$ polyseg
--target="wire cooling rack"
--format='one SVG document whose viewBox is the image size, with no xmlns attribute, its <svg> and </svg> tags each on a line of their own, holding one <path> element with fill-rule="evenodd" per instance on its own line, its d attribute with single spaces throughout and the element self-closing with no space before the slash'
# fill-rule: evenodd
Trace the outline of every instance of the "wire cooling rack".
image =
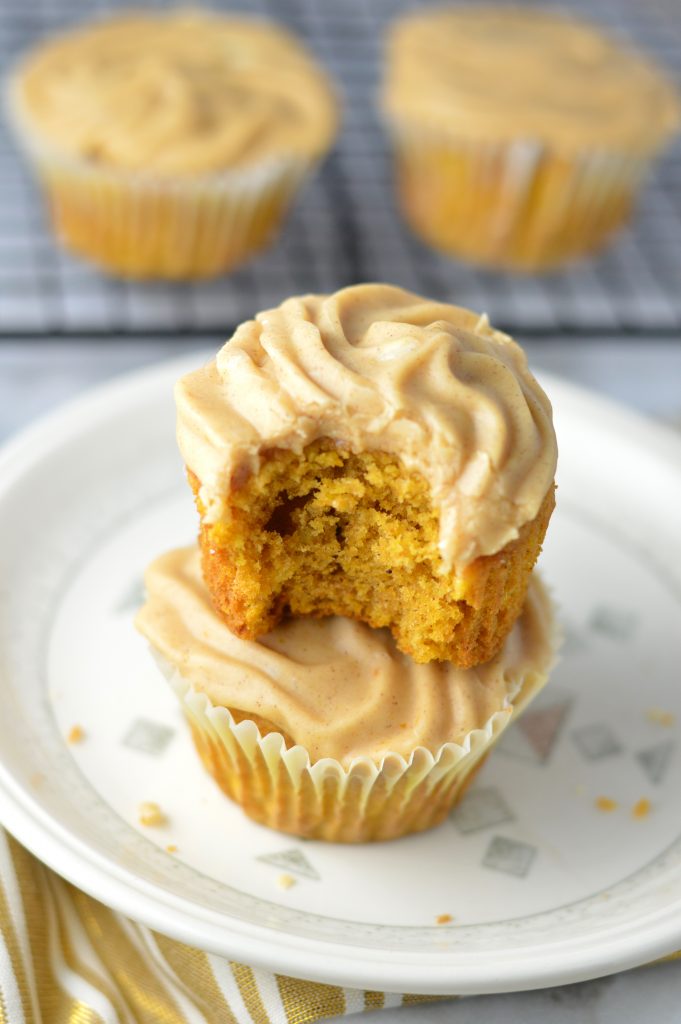
<svg viewBox="0 0 681 1024">
<path fill-rule="evenodd" d="M 0 336 L 67 334 L 227 333 L 236 323 L 292 294 L 309 291 L 325 292 L 361 280 L 383 280 L 487 312 L 494 324 L 519 333 L 672 333 L 681 327 L 681 143 L 671 148 L 655 168 L 642 195 L 634 225 L 622 232 L 604 254 L 561 273 L 532 277 L 483 272 L 433 252 L 417 241 L 403 224 L 393 202 L 390 156 L 375 107 L 383 34 L 388 21 L 415 2 L 384 0 L 236 0 L 228 8 L 278 18 L 305 39 L 335 80 L 344 102 L 344 123 L 339 143 L 315 179 L 305 188 L 278 242 L 266 253 L 236 272 L 211 282 L 188 285 L 134 284 L 111 279 L 62 251 L 53 241 L 37 191 L 4 128 L 0 125 Z M 676 0 L 573 0 L 556 6 L 593 18 L 653 54 L 681 81 L 681 7 Z M 37 40 L 92 15 L 120 6 L 111 0 L 83 5 L 81 0 L 4 0 L 0 5 L 0 59 L 5 69 Z"/>
</svg>

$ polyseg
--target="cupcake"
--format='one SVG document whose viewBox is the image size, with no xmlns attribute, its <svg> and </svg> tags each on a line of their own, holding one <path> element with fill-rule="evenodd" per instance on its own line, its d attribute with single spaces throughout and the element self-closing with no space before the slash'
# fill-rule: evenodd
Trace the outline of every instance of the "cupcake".
<svg viewBox="0 0 681 1024">
<path fill-rule="evenodd" d="M 522 612 L 498 656 L 477 669 L 461 670 L 449 664 L 418 665 L 397 650 L 389 633 L 343 618 L 312 619 L 290 618 L 256 643 L 233 636 L 215 612 L 201 574 L 196 546 L 166 553 L 146 570 L 147 599 L 137 618 L 137 627 L 149 642 L 184 707 L 202 763 L 224 791 L 255 821 L 298 836 L 344 842 L 390 839 L 439 824 L 463 792 L 501 732 L 543 686 L 554 658 L 555 634 L 551 604 L 539 579 L 534 574 Z"/>
<path fill-rule="evenodd" d="M 482 265 L 529 271 L 549 269 L 600 247 L 629 217 L 637 192 L 651 160 L 679 126 L 679 104 L 676 89 L 649 60 L 609 38 L 588 23 L 536 8 L 439 7 L 406 15 L 395 22 L 388 38 L 382 104 L 394 145 L 398 196 L 404 215 L 415 232 L 436 248 Z"/>
<path fill-rule="evenodd" d="M 186 376 L 177 384 L 178 440 L 199 509 L 203 573 L 214 604 L 233 634 L 252 641 L 273 629 L 284 614 L 347 617 L 391 632 L 398 649 L 420 664 L 439 659 L 467 669 L 495 657 L 523 607 L 530 573 L 538 555 L 553 507 L 556 444 L 549 401 L 528 369 L 524 353 L 512 339 L 490 327 L 486 317 L 384 284 L 348 287 L 333 294 L 295 297 L 243 324 L 210 364 Z"/>
<path fill-rule="evenodd" d="M 194 10 L 129 14 L 98 22 L 40 44 L 17 68 L 8 86 L 9 113 L 20 143 L 44 187 L 57 234 L 68 247 L 114 273 L 125 277 L 191 279 L 219 274 L 241 263 L 268 243 L 277 230 L 299 186 L 331 144 L 336 130 L 336 105 L 325 76 L 296 38 L 269 22 Z"/>
</svg>

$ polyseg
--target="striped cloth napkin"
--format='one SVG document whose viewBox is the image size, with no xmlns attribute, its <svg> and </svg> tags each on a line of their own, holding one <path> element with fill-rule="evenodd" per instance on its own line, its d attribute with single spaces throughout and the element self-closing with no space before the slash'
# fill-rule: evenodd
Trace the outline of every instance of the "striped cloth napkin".
<svg viewBox="0 0 681 1024">
<path fill-rule="evenodd" d="M 55 875 L 0 828 L 0 1024 L 301 1024 L 372 1009 L 431 1001 L 434 997 L 346 989 L 277 975 L 198 951 L 136 923 L 111 910 Z"/>
</svg>

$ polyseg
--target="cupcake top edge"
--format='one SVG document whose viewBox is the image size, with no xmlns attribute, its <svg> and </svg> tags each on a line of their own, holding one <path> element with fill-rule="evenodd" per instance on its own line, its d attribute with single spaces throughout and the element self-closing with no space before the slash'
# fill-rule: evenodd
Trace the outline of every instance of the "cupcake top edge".
<svg viewBox="0 0 681 1024">
<path fill-rule="evenodd" d="M 442 572 L 467 565 L 480 555 L 494 554 L 519 535 L 521 527 L 536 517 L 555 477 L 557 448 L 549 400 L 529 370 L 523 350 L 509 337 L 491 327 L 486 317 L 457 306 L 436 302 L 387 284 L 365 284 L 345 288 L 333 294 L 296 296 L 240 325 L 210 364 L 181 378 L 176 387 L 179 446 L 186 464 L 199 480 L 206 522 L 219 521 L 227 494 L 239 481 L 259 470 L 263 453 L 274 448 L 302 452 L 307 445 L 323 437 L 352 452 L 381 451 L 397 457 L 409 472 L 417 472 L 428 481 L 435 506 L 439 508 Z"/>
<path fill-rule="evenodd" d="M 315 159 L 331 146 L 337 129 L 338 105 L 326 74 L 295 36 L 270 21 L 196 10 L 161 12 L 130 13 L 100 20 L 44 41 L 26 56 L 11 78 L 10 99 L 14 119 L 34 143 L 53 146 L 55 152 L 109 168 L 174 176 L 206 174 L 282 158 Z"/>
<path fill-rule="evenodd" d="M 138 629 L 168 664 L 178 671 L 186 683 L 207 696 L 211 703 L 266 722 L 308 750 L 312 761 L 331 756 L 346 766 L 355 758 L 365 756 L 378 761 L 390 752 L 407 758 L 419 746 L 436 754 L 445 743 L 463 744 L 470 731 L 485 728 L 493 715 L 509 707 L 530 676 L 547 676 L 555 656 L 555 634 L 551 601 L 536 573 L 531 580 L 525 607 L 500 653 L 484 665 L 466 671 L 444 662 L 419 665 L 397 650 L 388 630 L 378 630 L 342 617 L 289 619 L 258 641 L 241 640 L 231 633 L 214 610 L 202 579 L 198 549 L 194 546 L 166 553 L 149 566 L 146 573 L 147 600 L 135 621 Z"/>
<path fill-rule="evenodd" d="M 385 75 L 382 99 L 383 109 L 397 131 L 430 133 L 491 144 L 516 140 L 550 145 L 573 152 L 593 148 L 643 157 L 655 151 L 677 131 L 681 119 L 678 87 L 648 58 L 589 23 L 561 13 L 526 7 L 442 6 L 408 14 L 394 21 L 387 38 Z"/>
</svg>

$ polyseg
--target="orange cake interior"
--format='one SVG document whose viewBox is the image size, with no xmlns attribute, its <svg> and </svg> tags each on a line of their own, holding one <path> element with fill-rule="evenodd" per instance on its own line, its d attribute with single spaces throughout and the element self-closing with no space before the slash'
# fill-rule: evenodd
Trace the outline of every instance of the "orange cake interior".
<svg viewBox="0 0 681 1024">
<path fill-rule="evenodd" d="M 391 630 L 399 647 L 418 662 L 448 660 L 465 669 L 493 657 L 522 608 L 529 575 L 538 555 L 555 500 L 551 486 L 536 517 L 521 528 L 519 537 L 494 554 L 478 557 L 463 568 L 441 573 L 439 510 L 433 505 L 429 485 L 419 473 L 407 472 L 397 458 L 382 452 L 352 453 L 326 438 L 307 445 L 302 454 L 276 448 L 265 453 L 260 470 L 227 495 L 223 514 L 216 523 L 205 522 L 198 494 L 200 483 L 194 473 L 188 473 L 202 515 L 201 540 L 203 571 L 215 605 L 235 635 L 253 640 L 271 630 L 286 612 L 316 616 L 340 614 Z"/>
</svg>

